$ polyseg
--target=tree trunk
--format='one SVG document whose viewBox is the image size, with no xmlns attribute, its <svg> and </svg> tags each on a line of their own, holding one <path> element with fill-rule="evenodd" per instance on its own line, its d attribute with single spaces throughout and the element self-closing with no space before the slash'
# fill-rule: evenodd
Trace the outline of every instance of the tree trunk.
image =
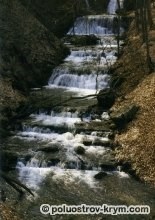
<svg viewBox="0 0 155 220">
<path fill-rule="evenodd" d="M 117 41 L 118 55 L 119 57 L 120 51 L 120 30 L 121 22 L 120 9 L 121 9 L 120 4 L 120 0 L 117 0 L 118 7 L 118 11 L 117 24 Z"/>
<path fill-rule="evenodd" d="M 145 2 L 145 6 L 147 9 L 148 19 L 149 27 L 151 28 L 153 25 L 152 15 L 151 10 L 151 1 L 150 0 L 146 0 Z"/>
<path fill-rule="evenodd" d="M 149 17 L 147 16 L 148 14 L 147 6 L 148 2 L 148 0 L 144 0 L 143 15 L 144 13 L 144 33 L 146 46 L 147 58 L 147 63 L 149 68 L 149 72 L 152 72 L 153 68 L 152 70 L 152 65 L 150 57 L 149 43 L 148 36 L 148 29 Z"/>
<path fill-rule="evenodd" d="M 140 18 L 139 11 L 139 7 L 138 0 L 135 0 L 135 15 L 136 25 L 137 33 L 141 32 L 140 31 L 139 26 L 140 20 L 139 16 Z"/>
<path fill-rule="evenodd" d="M 143 42 L 145 42 L 145 27 L 144 24 L 145 26 L 144 17 L 144 12 L 143 7 L 144 9 L 144 0 L 140 0 L 140 20 L 141 30 Z"/>
</svg>

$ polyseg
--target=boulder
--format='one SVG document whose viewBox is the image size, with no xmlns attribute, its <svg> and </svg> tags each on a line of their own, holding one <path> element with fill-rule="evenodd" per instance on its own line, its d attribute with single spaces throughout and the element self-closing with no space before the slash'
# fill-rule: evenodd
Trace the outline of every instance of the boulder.
<svg viewBox="0 0 155 220">
<path fill-rule="evenodd" d="M 114 92 L 110 89 L 103 89 L 105 90 L 101 90 L 97 96 L 98 105 L 100 106 L 105 110 L 107 110 L 112 107 L 115 101 L 115 96 Z"/>
<path fill-rule="evenodd" d="M 75 149 L 75 151 L 76 153 L 80 155 L 86 154 L 85 153 L 85 149 L 83 147 L 79 146 Z"/>
<path fill-rule="evenodd" d="M 61 145 L 57 143 L 56 144 L 52 144 L 47 146 L 44 146 L 36 150 L 36 151 L 40 151 L 48 153 L 51 153 L 49 152 L 53 153 L 58 152 L 60 149 Z"/>
<path fill-rule="evenodd" d="M 6 170 L 7 171 L 15 168 L 17 163 L 18 157 L 19 157 L 18 153 L 13 152 L 5 150 L 4 150 L 2 151 L 1 152 L 0 156 L 1 164 L 1 168 L 2 170 Z"/>
<path fill-rule="evenodd" d="M 134 118 L 139 108 L 139 107 L 133 104 L 131 105 L 129 105 L 121 108 L 116 111 L 112 112 L 110 115 L 111 118 L 115 124 L 116 124 L 117 128 L 121 128 L 129 122 Z"/>
<path fill-rule="evenodd" d="M 48 160 L 47 165 L 48 167 L 52 166 L 56 166 L 57 164 L 61 162 L 60 159 L 56 158 L 50 158 L 52 159 Z"/>
<path fill-rule="evenodd" d="M 97 173 L 94 177 L 95 179 L 100 180 L 107 176 L 107 173 L 103 172 L 101 172 Z"/>
<path fill-rule="evenodd" d="M 64 39 L 67 40 L 71 43 L 71 44 L 79 46 L 94 45 L 96 45 L 99 39 L 94 35 L 89 35 L 77 36 L 73 35 L 75 36 L 68 36 Z"/>
<path fill-rule="evenodd" d="M 116 166 L 115 163 L 110 162 L 108 163 L 109 162 L 105 163 L 107 162 L 103 163 L 100 165 L 103 170 L 109 172 L 107 171 L 112 171 L 116 170 Z"/>
</svg>

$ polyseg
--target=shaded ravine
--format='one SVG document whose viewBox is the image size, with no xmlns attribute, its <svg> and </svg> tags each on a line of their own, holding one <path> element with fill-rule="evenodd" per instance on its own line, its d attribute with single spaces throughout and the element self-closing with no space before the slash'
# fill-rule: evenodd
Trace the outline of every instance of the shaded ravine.
<svg viewBox="0 0 155 220">
<path fill-rule="evenodd" d="M 68 35 L 74 34 L 77 36 L 90 35 L 95 34 L 99 39 L 97 45 L 78 47 L 67 42 L 71 52 L 61 65 L 54 69 L 47 86 L 41 89 L 34 89 L 31 95 L 33 100 L 42 100 L 37 112 L 33 114 L 26 120 L 22 122 L 22 129 L 18 130 L 15 135 L 7 140 L 6 144 L 7 148 L 18 152 L 17 175 L 20 181 L 32 190 L 36 194 L 35 198 L 28 197 L 16 204 L 16 208 L 21 215 L 23 219 L 44 219 L 39 210 L 40 205 L 44 203 L 55 204 L 63 204 L 65 203 L 75 205 L 80 204 L 103 205 L 101 204 L 122 205 L 130 205 L 143 204 L 151 206 L 151 216 L 155 215 L 153 208 L 155 202 L 154 191 L 148 186 L 136 181 L 128 174 L 122 171 L 115 160 L 112 147 L 112 138 L 113 136 L 112 123 L 107 112 L 101 109 L 96 111 L 91 107 L 90 111 L 88 107 L 96 105 L 96 99 L 92 98 L 86 99 L 74 99 L 64 103 L 70 97 L 79 97 L 91 94 L 97 94 L 100 89 L 108 88 L 110 77 L 108 73 L 111 66 L 117 60 L 117 43 L 114 36 L 115 32 L 113 21 L 116 15 L 115 12 L 117 8 L 117 0 L 111 0 L 107 10 L 107 15 L 94 15 L 78 18 L 75 22 L 74 27 L 69 30 Z M 119 216 L 118 219 L 141 219 L 141 216 Z M 73 216 L 74 219 L 94 219 L 92 215 L 84 216 Z M 50 219 L 73 219 L 67 216 L 57 216 Z M 115 216 L 107 216 L 106 218 L 111 219 L 118 218 Z M 96 219 L 102 219 L 102 216 L 95 216 Z M 57 103 L 63 103 L 62 105 L 56 106 Z M 148 216 L 143 216 L 144 218 L 148 219 Z"/>
</svg>

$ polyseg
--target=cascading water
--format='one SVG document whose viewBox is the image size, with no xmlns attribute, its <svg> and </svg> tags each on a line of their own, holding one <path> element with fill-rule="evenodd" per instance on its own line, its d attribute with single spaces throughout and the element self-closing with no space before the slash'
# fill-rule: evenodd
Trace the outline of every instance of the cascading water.
<svg viewBox="0 0 155 220">
<path fill-rule="evenodd" d="M 33 90 L 30 97 L 34 102 L 34 106 L 37 111 L 32 114 L 22 122 L 22 129 L 16 131 L 16 135 L 9 138 L 6 144 L 8 150 L 13 148 L 19 157 L 18 162 L 16 166 L 19 180 L 33 191 L 35 198 L 29 197 L 23 200 L 16 206 L 20 212 L 23 220 L 30 219 L 41 220 L 45 217 L 39 212 L 39 206 L 43 203 L 53 205 L 67 204 L 72 205 L 87 204 L 96 205 L 109 204 L 118 205 L 127 204 L 131 205 L 136 204 L 149 204 L 153 208 L 154 195 L 151 190 L 147 191 L 144 185 L 134 180 L 126 173 L 121 170 L 115 159 L 112 147 L 114 133 L 111 127 L 112 126 L 109 114 L 96 106 L 96 98 L 92 97 L 97 94 L 100 89 L 104 89 L 109 87 L 110 76 L 108 75 L 109 69 L 116 60 L 117 56 L 117 43 L 114 35 L 115 31 L 113 22 L 116 15 L 115 11 L 117 8 L 116 1 L 110 0 L 106 15 L 99 15 L 87 16 L 79 18 L 75 21 L 74 30 L 77 35 L 93 34 L 97 36 L 98 40 L 97 45 L 79 47 L 66 42 L 71 52 L 64 62 L 53 70 L 47 86 L 37 90 Z M 103 218 L 103 215 L 99 216 L 89 215 L 79 215 L 74 218 L 80 220 L 91 220 Z M 66 220 L 75 217 L 67 215 L 48 217 L 57 220 L 62 219 Z M 68 35 L 73 35 L 73 27 L 68 31 Z M 119 216 L 120 220 L 129 219 L 123 216 Z M 137 219 L 141 219 L 141 216 L 136 215 Z"/>
<path fill-rule="evenodd" d="M 93 119 L 91 115 L 81 115 L 78 111 L 71 113 L 70 111 L 57 113 L 52 111 L 50 114 L 43 113 L 31 115 L 31 123 L 23 123 L 23 130 L 17 134 L 16 138 L 32 141 L 39 140 L 39 144 L 47 146 L 42 151 L 50 150 L 50 146 L 60 145 L 58 150 L 60 159 L 44 159 L 45 155 L 40 157 L 41 153 L 37 153 L 33 152 L 34 156 L 25 164 L 20 160 L 17 166 L 19 171 L 20 179 L 26 184 L 33 188 L 38 186 L 49 172 L 53 172 L 55 177 L 56 172 L 62 172 L 64 177 L 65 173 L 64 167 L 68 169 L 67 173 L 72 176 L 73 180 L 77 176 L 82 179 L 89 178 L 90 182 L 94 184 L 93 175 L 101 170 L 100 161 L 107 156 L 111 158 L 111 149 L 103 147 L 109 143 L 108 132 L 107 131 L 98 136 L 98 133 L 89 132 L 89 134 L 82 133 L 76 134 L 77 127 L 84 123 L 99 123 L 103 120 L 107 120 L 107 113 L 97 119 Z M 113 23 L 114 15 L 92 15 L 79 18 L 75 21 L 74 30 L 76 35 L 88 35 L 95 34 L 99 39 L 99 43 L 95 46 L 76 47 L 71 45 L 70 44 L 71 54 L 65 59 L 63 64 L 55 68 L 49 80 L 49 84 L 48 89 L 54 90 L 56 88 L 71 89 L 78 94 L 81 90 L 84 95 L 84 90 L 96 93 L 96 91 L 109 87 L 109 82 L 108 69 L 116 60 L 116 42 L 113 37 L 114 33 Z M 108 13 L 114 14 L 117 7 L 116 1 L 111 0 L 108 7 Z M 85 153 L 84 163 L 82 157 L 76 154 L 77 150 L 80 147 Z M 67 35 L 73 35 L 73 28 L 71 28 Z M 86 170 L 85 174 L 80 172 L 82 167 Z M 74 172 L 70 170 L 72 168 Z"/>
<path fill-rule="evenodd" d="M 106 88 L 108 85 L 109 80 L 109 76 L 106 74 L 102 75 L 101 73 L 97 78 L 95 69 L 91 74 L 86 74 L 78 75 L 77 73 L 72 74 L 70 70 L 68 68 L 63 70 L 59 67 L 55 69 L 48 83 L 57 86 L 72 87 L 84 89 L 88 89 L 95 90 L 96 88 L 96 86 L 100 89 Z M 97 86 L 96 84 L 96 77 L 98 81 L 98 85 Z"/>
<path fill-rule="evenodd" d="M 66 179 L 69 174 L 70 180 L 74 182 L 77 178 L 82 181 L 91 183 L 90 187 L 95 186 L 96 184 L 93 176 L 102 169 L 100 165 L 102 160 L 113 160 L 112 151 L 109 147 L 103 147 L 105 146 L 109 146 L 110 141 L 108 137 L 109 131 L 100 132 L 87 130 L 87 133 L 77 133 L 78 126 L 86 125 L 87 128 L 90 123 L 101 123 L 105 120 L 109 120 L 109 115 L 105 113 L 95 119 L 94 116 L 82 114 L 77 110 L 76 112 L 65 111 L 57 113 L 53 111 L 49 114 L 43 113 L 35 114 L 31 115 L 31 123 L 27 122 L 23 123 L 23 131 L 18 132 L 16 137 L 24 140 L 35 141 L 41 145 L 41 148 L 32 151 L 32 158 L 26 164 L 19 160 L 17 167 L 19 171 L 20 180 L 32 188 L 38 188 L 45 176 L 51 172 L 53 173 L 53 180 L 61 178 Z M 95 34 L 99 39 L 99 43 L 95 46 L 76 47 L 71 45 L 70 44 L 71 54 L 65 59 L 63 64 L 55 68 L 49 80 L 49 84 L 46 88 L 53 90 L 62 88 L 71 90 L 81 95 L 80 91 L 84 94 L 84 90 L 92 93 L 109 86 L 109 79 L 108 70 L 112 64 L 116 61 L 117 44 L 113 36 L 114 32 L 113 23 L 114 15 L 92 15 L 79 18 L 75 21 L 74 30 L 76 35 L 88 35 Z M 108 13 L 113 14 L 117 8 L 116 1 L 111 0 L 108 7 Z M 55 155 L 51 159 L 46 155 L 46 151 L 52 152 L 55 148 Z M 67 35 L 72 35 L 73 31 L 72 27 Z M 122 172 L 117 171 L 121 175 L 125 177 L 128 176 Z M 116 168 L 112 166 L 111 171 L 116 173 Z M 80 155 L 76 154 L 79 150 Z M 81 155 L 83 151 L 84 156 Z M 84 168 L 85 172 L 82 171 Z"/>
<path fill-rule="evenodd" d="M 73 34 L 80 35 L 93 35 L 93 34 L 98 36 L 113 35 L 113 20 L 114 16 L 113 15 L 109 16 L 105 15 L 92 15 L 90 16 L 86 16 L 77 18 L 76 22 L 75 20 L 74 28 L 71 28 L 68 33 L 70 35 L 75 35 Z"/>
<path fill-rule="evenodd" d="M 108 11 L 107 9 L 108 14 L 116 14 L 116 10 L 118 9 L 118 4 L 117 0 L 110 0 L 108 7 Z"/>
<path fill-rule="evenodd" d="M 90 0 L 85 0 L 86 6 L 88 10 L 90 8 L 89 1 Z"/>
<path fill-rule="evenodd" d="M 114 64 L 117 58 L 116 56 L 117 52 L 117 43 L 114 37 L 115 32 L 118 33 L 114 25 L 115 11 L 117 8 L 117 0 L 110 0 L 107 11 L 111 15 L 93 15 L 81 17 L 77 18 L 75 22 L 73 27 L 69 30 L 68 35 L 95 35 L 98 37 L 99 41 L 98 45 L 92 47 L 88 46 L 82 47 L 78 47 L 70 46 L 71 50 L 71 54 L 66 58 L 64 64 L 56 68 L 53 72 L 51 77 L 49 81 L 49 87 L 64 87 L 70 90 L 71 89 L 75 91 L 80 88 L 81 89 L 85 89 L 84 94 L 92 93 L 96 93 L 95 89 L 96 90 L 103 89 L 108 87 L 109 77 L 107 74 L 109 67 Z M 81 68 L 86 69 L 91 69 L 88 74 L 82 73 Z M 124 29 L 120 28 L 120 33 Z M 100 70 L 102 67 L 102 73 Z"/>
<path fill-rule="evenodd" d="M 137 204 L 137 198 L 144 188 L 139 184 L 131 179 L 128 174 L 122 171 L 118 168 L 111 148 L 113 132 L 109 126 L 109 116 L 108 112 L 103 112 L 89 111 L 88 106 L 93 106 L 97 103 L 93 98 L 89 99 L 82 99 L 78 97 L 86 94 L 96 94 L 99 89 L 103 89 L 108 87 L 110 78 L 108 71 L 111 65 L 116 61 L 117 45 L 114 35 L 113 21 L 115 16 L 115 10 L 117 9 L 116 0 L 110 0 L 107 12 L 113 15 L 97 15 L 81 17 L 76 20 L 74 26 L 74 30 L 76 35 L 95 34 L 99 39 L 98 45 L 78 47 L 68 44 L 71 52 L 61 65 L 55 68 L 49 80 L 48 85 L 40 91 L 34 91 L 33 95 L 39 93 L 43 103 L 43 107 L 39 105 L 39 109 L 37 113 L 31 115 L 27 120 L 23 121 L 23 129 L 17 132 L 15 136 L 9 142 L 9 146 L 12 140 L 12 147 L 19 147 L 21 155 L 17 164 L 17 168 L 20 181 L 38 193 L 37 201 L 39 205 L 43 203 L 56 204 L 77 204 L 82 203 L 95 205 L 96 204 L 103 204 L 108 202 L 112 204 L 121 205 L 123 200 L 127 204 L 133 201 Z M 34 217 L 34 213 L 36 209 L 36 204 L 31 205 L 35 207 L 32 211 L 30 205 L 27 213 Z M 68 31 L 68 35 L 73 35 L 73 27 Z M 138 189 L 138 194 L 132 195 L 136 186 Z M 87 218 L 84 215 L 84 219 L 94 219 L 94 216 Z M 66 103 L 66 101 L 72 97 L 76 98 Z M 60 219 L 60 216 L 55 216 L 56 219 Z M 125 189 L 128 185 L 129 192 Z M 82 220 L 81 215 L 78 219 Z M 140 204 L 146 199 L 144 198 Z M 55 105 L 55 102 L 60 104 Z M 48 107 L 46 100 L 48 100 Z M 38 220 L 38 208 L 37 215 Z"/>
</svg>

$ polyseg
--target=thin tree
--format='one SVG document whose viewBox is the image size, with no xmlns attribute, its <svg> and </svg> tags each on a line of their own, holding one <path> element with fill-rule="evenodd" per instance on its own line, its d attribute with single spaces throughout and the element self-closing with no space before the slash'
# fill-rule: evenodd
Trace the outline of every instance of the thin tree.
<svg viewBox="0 0 155 220">
<path fill-rule="evenodd" d="M 119 57 L 120 51 L 120 31 L 121 21 L 121 17 L 120 13 L 121 9 L 120 0 L 117 0 L 118 9 L 118 13 L 116 14 L 118 14 L 116 20 L 117 18 L 116 22 L 117 20 L 117 41 L 118 55 Z"/>
</svg>

